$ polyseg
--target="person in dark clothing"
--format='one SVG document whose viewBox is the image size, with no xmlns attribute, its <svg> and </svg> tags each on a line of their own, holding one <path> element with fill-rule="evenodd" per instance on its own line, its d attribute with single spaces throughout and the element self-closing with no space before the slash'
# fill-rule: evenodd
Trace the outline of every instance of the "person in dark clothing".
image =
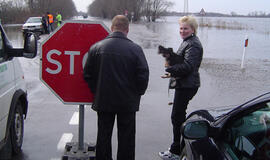
<svg viewBox="0 0 270 160">
<path fill-rule="evenodd" d="M 180 35 L 183 40 L 176 54 L 184 59 L 182 62 L 171 66 L 167 65 L 166 72 L 170 73 L 170 76 L 176 78 L 176 86 L 175 91 L 172 111 L 171 116 L 171 120 L 173 127 L 173 142 L 169 150 L 164 152 L 159 152 L 159 156 L 164 159 L 169 160 L 176 160 L 180 158 L 179 156 L 181 152 L 183 145 L 180 141 L 181 141 L 181 135 L 180 131 L 182 123 L 186 120 L 186 112 L 187 106 L 189 102 L 194 96 L 197 92 L 200 85 L 199 67 L 200 67 L 203 55 L 203 48 L 199 39 L 196 35 L 197 31 L 198 25 L 195 18 L 191 16 L 185 16 L 180 18 L 179 22 L 180 26 Z"/>
<path fill-rule="evenodd" d="M 91 47 L 88 53 L 88 57 L 84 69 L 84 78 L 94 96 L 94 101 L 92 107 L 97 112 L 98 120 L 98 128 L 96 150 L 96 160 L 112 160 L 112 156 L 111 139 L 115 118 L 117 119 L 118 141 L 118 145 L 117 160 L 135 160 L 135 121 L 136 113 L 139 109 L 140 99 L 147 89 L 149 77 L 149 68 L 142 48 L 127 38 L 127 35 L 129 31 L 129 20 L 123 15 L 118 15 L 113 18 L 111 27 L 112 33 L 103 40 L 98 42 Z"/>
<path fill-rule="evenodd" d="M 42 25 L 44 29 L 44 31 L 47 35 L 48 31 L 48 24 L 47 19 L 45 15 L 43 15 L 42 18 Z"/>
</svg>

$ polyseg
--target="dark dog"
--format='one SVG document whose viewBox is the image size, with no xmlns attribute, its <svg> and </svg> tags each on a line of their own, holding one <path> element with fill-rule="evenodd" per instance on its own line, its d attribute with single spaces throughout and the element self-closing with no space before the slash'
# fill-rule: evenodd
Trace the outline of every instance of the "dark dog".
<svg viewBox="0 0 270 160">
<path fill-rule="evenodd" d="M 175 53 L 174 53 L 172 48 L 166 48 L 160 45 L 158 47 L 158 54 L 160 54 L 164 57 L 166 61 L 166 65 L 164 66 L 172 66 L 176 64 L 183 63 L 183 58 Z M 172 76 L 168 73 L 164 73 L 166 74 L 160 77 L 163 78 L 170 78 L 169 85 L 169 89 L 174 89 L 176 86 L 176 78 L 174 77 L 170 77 Z M 179 77 L 178 78 L 179 80 Z"/>
<path fill-rule="evenodd" d="M 160 54 L 165 58 L 166 62 L 170 66 L 174 65 L 178 63 L 182 63 L 183 62 L 183 58 L 175 53 L 174 53 L 172 48 L 166 48 L 160 45 L 158 47 L 158 54 Z"/>
</svg>

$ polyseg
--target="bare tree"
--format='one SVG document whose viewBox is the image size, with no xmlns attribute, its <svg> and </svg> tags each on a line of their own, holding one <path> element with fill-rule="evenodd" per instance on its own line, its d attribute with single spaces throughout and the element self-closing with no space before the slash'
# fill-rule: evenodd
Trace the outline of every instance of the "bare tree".
<svg viewBox="0 0 270 160">
<path fill-rule="evenodd" d="M 29 16 L 41 16 L 47 12 L 51 12 L 52 14 L 56 14 L 56 12 L 61 12 L 63 18 L 68 18 L 76 15 L 77 13 L 73 0 L 3 0 L 1 1 L 0 2 L 0 19 L 2 19 L 2 22 L 7 23 L 21 23 L 25 21 Z"/>
<path fill-rule="evenodd" d="M 94 0 L 90 6 L 88 8 L 88 13 L 93 16 L 105 18 L 109 18 L 110 17 L 111 7 L 111 6 L 107 4 L 112 4 L 112 0 Z"/>
<path fill-rule="evenodd" d="M 144 16 L 146 16 L 148 22 L 152 21 L 151 20 L 152 8 L 153 0 L 146 0 L 144 4 L 145 4 L 144 7 L 144 14 L 143 12 Z"/>
<path fill-rule="evenodd" d="M 172 6 L 173 3 L 169 2 L 166 0 L 94 0 L 92 4 L 88 7 L 88 13 L 93 16 L 96 16 L 104 18 L 111 18 L 117 14 L 124 14 L 125 11 L 128 11 L 128 18 L 133 20 L 135 21 L 139 20 L 141 16 L 146 16 L 148 21 L 154 21 L 162 15 L 168 8 Z"/>
<path fill-rule="evenodd" d="M 23 2 L 19 0 L 8 1 L 6 0 L 7 1 L 2 1 L 0 4 L 0 18 L 2 22 L 3 23 L 18 22 L 22 21 L 22 17 L 23 17 L 28 15 L 28 11 L 27 11 Z"/>
<path fill-rule="evenodd" d="M 131 0 L 131 4 L 130 2 L 131 7 L 130 7 L 132 12 L 130 13 L 132 14 L 133 11 L 133 21 L 135 21 L 139 20 L 142 15 L 143 17 L 143 8 L 145 1 L 146 0 L 139 0 L 133 1 Z"/>
<path fill-rule="evenodd" d="M 169 2 L 165 0 L 152 0 L 151 7 L 151 19 L 154 23 L 155 21 L 155 20 L 161 16 L 166 12 L 168 8 L 169 8 L 174 4 L 171 2 Z"/>
</svg>

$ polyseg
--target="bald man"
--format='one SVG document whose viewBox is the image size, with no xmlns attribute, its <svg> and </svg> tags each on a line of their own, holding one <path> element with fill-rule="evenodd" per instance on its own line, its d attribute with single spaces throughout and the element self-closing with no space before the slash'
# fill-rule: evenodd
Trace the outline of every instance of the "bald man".
<svg viewBox="0 0 270 160">
<path fill-rule="evenodd" d="M 93 45 L 88 52 L 88 58 L 84 70 L 84 77 L 91 91 L 94 95 L 94 102 L 91 108 L 97 112 L 98 120 L 98 128 L 96 150 L 96 160 L 112 160 L 111 138 L 115 119 L 117 119 L 118 143 L 117 160 L 135 160 L 135 143 L 136 113 L 139 109 L 140 99 L 147 89 L 149 77 L 149 68 L 142 48 L 127 38 L 129 30 L 129 20 L 124 15 L 118 15 L 113 18 L 111 28 L 112 33 L 103 40 Z"/>
</svg>

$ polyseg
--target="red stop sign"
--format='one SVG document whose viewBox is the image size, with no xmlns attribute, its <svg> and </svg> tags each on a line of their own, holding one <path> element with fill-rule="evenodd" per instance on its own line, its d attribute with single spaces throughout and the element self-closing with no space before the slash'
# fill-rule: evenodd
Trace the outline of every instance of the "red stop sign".
<svg viewBox="0 0 270 160">
<path fill-rule="evenodd" d="M 66 21 L 52 34 L 48 38 L 42 42 L 41 47 L 42 58 L 41 63 L 41 72 L 40 79 L 63 103 L 68 104 L 90 104 L 93 100 L 93 95 L 90 91 L 87 84 L 83 78 L 83 66 L 87 58 L 87 53 L 90 47 L 95 43 L 105 38 L 109 34 L 109 30 L 102 22 L 84 21 L 77 21 Z"/>
</svg>

